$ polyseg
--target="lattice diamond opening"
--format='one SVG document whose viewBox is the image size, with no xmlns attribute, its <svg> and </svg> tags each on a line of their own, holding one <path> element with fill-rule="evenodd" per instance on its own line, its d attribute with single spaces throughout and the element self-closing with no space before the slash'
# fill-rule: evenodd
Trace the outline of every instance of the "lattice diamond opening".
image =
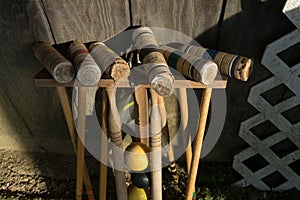
<svg viewBox="0 0 300 200">
<path fill-rule="evenodd" d="M 256 155 L 244 161 L 243 160 L 243 164 L 249 168 L 253 173 L 266 166 L 269 164 L 263 157 L 258 154 L 256 154 Z"/>
<path fill-rule="evenodd" d="M 280 59 L 284 61 L 287 65 L 287 66 L 291 67 L 295 66 L 295 65 L 300 63 L 300 53 L 299 55 L 300 49 L 300 43 L 298 43 L 281 52 L 277 54 Z"/>
<path fill-rule="evenodd" d="M 284 183 L 288 180 L 277 171 L 269 175 L 262 179 L 263 182 L 271 188 L 275 188 Z"/>
<path fill-rule="evenodd" d="M 285 100 L 294 96 L 296 95 L 288 88 L 288 87 L 283 84 L 281 84 L 261 94 L 262 97 L 266 100 L 273 106 Z"/>
<path fill-rule="evenodd" d="M 300 105 L 298 105 L 294 107 L 282 113 L 282 114 L 290 123 L 294 125 L 295 124 L 299 122 L 300 122 Z"/>
<path fill-rule="evenodd" d="M 289 165 L 290 168 L 294 170 L 292 171 L 296 171 L 295 172 L 299 177 L 300 175 L 300 160 L 298 160 L 294 162 Z"/>
<path fill-rule="evenodd" d="M 291 153 L 298 150 L 298 148 L 292 141 L 287 138 L 272 146 L 269 148 L 280 158 L 284 158 L 282 157 L 286 156 Z"/>
<path fill-rule="evenodd" d="M 270 120 L 267 120 L 263 122 L 256 126 L 251 128 L 250 131 L 257 137 L 261 140 L 263 140 L 276 133 L 280 131 L 275 125 L 274 126 Z"/>
</svg>

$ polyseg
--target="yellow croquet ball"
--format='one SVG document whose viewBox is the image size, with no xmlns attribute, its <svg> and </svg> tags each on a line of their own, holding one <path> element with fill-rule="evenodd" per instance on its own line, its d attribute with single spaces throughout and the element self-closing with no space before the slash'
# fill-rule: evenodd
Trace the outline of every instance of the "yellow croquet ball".
<svg viewBox="0 0 300 200">
<path fill-rule="evenodd" d="M 147 195 L 144 189 L 139 188 L 131 184 L 128 188 L 127 191 L 128 189 L 127 193 L 128 191 L 128 200 L 147 200 Z"/>
<path fill-rule="evenodd" d="M 145 170 L 148 166 L 149 160 L 147 154 L 149 152 L 149 148 L 145 144 L 138 142 L 134 142 L 127 147 L 124 154 L 125 163 L 129 170 L 134 171 L 141 171 Z"/>
</svg>

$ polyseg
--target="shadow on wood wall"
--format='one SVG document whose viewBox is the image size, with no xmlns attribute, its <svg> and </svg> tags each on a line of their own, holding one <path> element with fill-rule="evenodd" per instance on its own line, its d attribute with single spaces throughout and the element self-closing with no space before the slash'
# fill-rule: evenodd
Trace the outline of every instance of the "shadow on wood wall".
<svg viewBox="0 0 300 200">
<path fill-rule="evenodd" d="M 197 39 L 200 43 L 210 36 L 210 31 L 215 32 L 220 32 L 218 40 L 216 45 L 218 50 L 229 52 L 254 58 L 254 69 L 250 78 L 247 82 L 243 82 L 233 79 L 229 79 L 226 91 L 227 95 L 227 112 L 226 119 L 222 134 L 220 139 L 214 150 L 207 159 L 220 160 L 224 159 L 230 161 L 237 152 L 247 147 L 244 141 L 238 137 L 240 123 L 258 112 L 247 101 L 248 96 L 251 86 L 252 86 L 264 80 L 272 75 L 261 63 L 262 56 L 267 45 L 272 42 L 293 30 L 295 27 L 282 12 L 284 6 L 286 1 L 284 0 L 279 1 L 271 0 L 263 2 L 258 0 L 251 1 L 243 0 L 241 1 L 227 1 L 224 19 L 221 24 L 221 27 L 215 27 L 198 36 Z M 274 92 L 271 97 L 275 101 L 280 102 L 287 91 L 285 87 Z M 239 11 L 234 14 L 229 12 L 235 9 L 238 2 L 241 2 Z M 264 127 L 257 131 L 262 134 L 272 127 Z M 288 146 L 285 150 L 289 151 Z M 227 14 L 231 14 L 230 18 Z M 219 29 L 218 31 L 213 29 Z"/>
</svg>

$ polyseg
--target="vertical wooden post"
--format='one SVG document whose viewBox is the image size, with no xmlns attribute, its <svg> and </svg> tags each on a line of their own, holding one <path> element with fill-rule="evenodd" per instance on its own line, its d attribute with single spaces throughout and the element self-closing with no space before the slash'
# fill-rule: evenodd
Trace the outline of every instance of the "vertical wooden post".
<svg viewBox="0 0 300 200">
<path fill-rule="evenodd" d="M 148 147 L 149 145 L 149 139 L 148 141 L 149 133 L 148 127 L 149 123 L 149 115 L 148 98 L 147 89 L 144 87 L 137 87 L 135 91 L 135 97 L 137 113 L 138 117 L 136 117 L 136 123 L 138 126 L 138 131 L 140 135 L 140 142 L 146 144 Z"/>
<path fill-rule="evenodd" d="M 183 144 L 186 148 L 187 147 L 185 152 L 186 158 L 186 164 L 188 176 L 190 174 L 192 159 L 192 153 L 191 136 L 187 131 L 188 122 L 189 116 L 188 107 L 187 92 L 186 88 L 179 88 L 179 102 L 180 106 L 181 120 L 183 140 Z M 195 190 L 196 189 L 192 190 L 195 191 Z"/>
<path fill-rule="evenodd" d="M 187 93 L 186 88 L 179 88 L 179 102 L 180 106 L 181 120 L 183 139 L 183 145 L 188 147 L 187 148 L 185 154 L 186 154 L 186 158 L 187 170 L 188 174 L 190 174 L 190 170 L 192 158 L 192 151 L 191 142 L 191 138 L 190 134 L 188 135 L 187 131 L 188 121 L 189 115 L 188 110 Z"/>
<path fill-rule="evenodd" d="M 202 145 L 205 129 L 209 107 L 211 97 L 212 89 L 213 88 L 205 88 L 203 91 L 200 108 L 199 118 L 199 122 L 197 134 L 195 138 L 194 145 L 194 151 L 193 156 L 190 173 L 188 177 L 188 182 L 186 194 L 186 200 L 192 200 L 193 196 L 194 190 L 197 174 L 198 166 L 199 164 Z"/>
<path fill-rule="evenodd" d="M 77 154 L 77 133 L 72 115 L 72 113 L 68 97 L 66 91 L 65 87 L 64 87 L 58 86 L 60 87 L 56 87 L 58 94 L 59 99 L 63 110 L 64 116 L 66 121 L 70 136 L 74 149 L 76 156 Z M 84 183 L 87 195 L 89 200 L 95 200 L 92 188 L 91 183 L 86 165 L 84 165 L 83 178 Z"/>
<path fill-rule="evenodd" d="M 120 200 L 127 200 L 127 190 L 126 183 L 125 174 L 124 170 L 120 169 L 116 169 L 116 168 L 120 168 L 120 166 L 124 166 L 124 155 L 122 142 L 121 125 L 120 118 L 116 104 L 115 93 L 116 91 L 114 87 L 109 87 L 111 88 L 106 88 L 107 93 L 110 106 L 109 117 L 108 115 L 109 123 L 109 130 L 111 139 L 114 145 L 112 149 L 113 153 L 113 160 L 115 168 L 114 173 L 115 171 L 115 180 L 117 195 L 117 199 Z"/>
<path fill-rule="evenodd" d="M 101 88 L 102 96 L 101 115 L 101 128 L 103 133 L 101 135 L 101 143 L 100 156 L 102 160 L 105 163 L 100 162 L 100 170 L 99 189 L 99 200 L 106 200 L 107 184 L 107 165 L 103 164 L 106 163 L 107 163 L 108 152 L 108 148 L 107 143 L 108 145 L 107 134 L 107 117 L 108 111 L 107 106 L 107 97 L 105 89 Z"/>
<path fill-rule="evenodd" d="M 150 89 L 151 93 L 152 104 L 151 115 L 151 125 L 150 138 L 151 154 L 150 161 L 152 173 L 152 183 L 151 187 L 152 199 L 155 200 L 162 200 L 162 172 L 161 168 L 162 164 L 161 151 L 161 119 L 158 106 L 158 99 L 162 97 L 157 94 L 153 89 Z"/>
<path fill-rule="evenodd" d="M 79 87 L 78 90 L 78 135 L 81 138 L 77 138 L 77 161 L 76 182 L 76 198 L 77 200 L 81 200 L 82 198 L 83 179 L 83 175 L 85 162 L 84 158 L 85 156 L 85 146 L 84 148 L 85 138 L 86 118 L 86 88 L 84 87 Z"/>
</svg>

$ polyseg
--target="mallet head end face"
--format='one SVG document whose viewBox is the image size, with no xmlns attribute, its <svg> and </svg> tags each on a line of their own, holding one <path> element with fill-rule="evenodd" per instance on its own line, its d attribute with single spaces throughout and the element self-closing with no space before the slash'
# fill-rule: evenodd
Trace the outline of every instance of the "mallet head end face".
<svg viewBox="0 0 300 200">
<path fill-rule="evenodd" d="M 161 96 L 169 96 L 173 93 L 174 89 L 174 77 L 172 75 L 168 74 L 161 74 L 157 76 L 151 81 L 151 87 L 155 92 Z"/>
<path fill-rule="evenodd" d="M 217 75 L 218 71 L 218 67 L 217 64 L 212 61 L 206 61 L 208 62 L 204 64 L 202 70 L 200 72 L 200 77 L 202 77 L 201 81 L 199 81 L 206 85 L 208 85 L 212 83 L 215 79 Z"/>
<path fill-rule="evenodd" d="M 72 64 L 68 62 L 61 62 L 63 63 L 59 63 L 56 68 L 55 68 L 53 72 L 53 76 L 55 80 L 61 83 L 67 83 L 73 80 L 75 76 L 75 70 Z"/>
</svg>

